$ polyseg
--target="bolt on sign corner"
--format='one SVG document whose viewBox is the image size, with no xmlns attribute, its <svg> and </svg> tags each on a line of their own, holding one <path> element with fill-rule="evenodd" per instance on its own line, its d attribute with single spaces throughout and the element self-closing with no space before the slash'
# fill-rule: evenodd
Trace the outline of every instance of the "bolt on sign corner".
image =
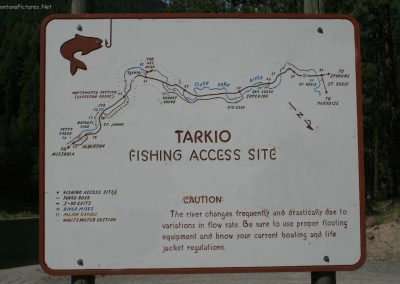
<svg viewBox="0 0 400 284">
<path fill-rule="evenodd" d="M 348 270 L 360 267 L 365 259 L 364 212 L 364 188 L 359 29 L 353 18 L 343 15 L 304 16 L 184 14 L 140 15 L 55 15 L 44 20 L 41 32 L 41 72 L 40 215 L 41 264 L 51 274 L 111 274 Z"/>
</svg>

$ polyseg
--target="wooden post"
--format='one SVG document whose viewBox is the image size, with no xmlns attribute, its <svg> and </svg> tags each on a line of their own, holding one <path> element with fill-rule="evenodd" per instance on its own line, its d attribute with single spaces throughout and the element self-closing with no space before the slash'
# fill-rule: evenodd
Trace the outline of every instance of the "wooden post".
<svg viewBox="0 0 400 284">
<path fill-rule="evenodd" d="M 95 276 L 93 275 L 83 275 L 78 276 L 71 276 L 71 284 L 95 284 Z"/>
<path fill-rule="evenodd" d="M 311 275 L 311 283 L 314 284 L 336 284 L 336 273 L 335 271 L 332 271 L 328 272 L 312 272 Z"/>
</svg>

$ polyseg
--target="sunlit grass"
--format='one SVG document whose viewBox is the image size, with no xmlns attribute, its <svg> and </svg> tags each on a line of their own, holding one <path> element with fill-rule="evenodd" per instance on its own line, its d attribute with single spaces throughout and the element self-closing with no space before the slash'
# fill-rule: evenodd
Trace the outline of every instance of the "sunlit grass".
<svg viewBox="0 0 400 284">
<path fill-rule="evenodd" d="M 399 201 L 395 202 L 386 201 L 384 202 L 378 202 L 374 207 L 374 211 L 375 209 L 377 213 L 375 216 L 376 221 L 377 219 L 378 224 L 389 223 L 393 221 L 400 220 L 400 203 Z"/>
<path fill-rule="evenodd" d="M 10 220 L 14 219 L 33 218 L 37 218 L 38 216 L 38 214 L 34 212 L 30 211 L 11 212 L 3 211 L 5 210 L 0 210 L 0 220 Z"/>
</svg>

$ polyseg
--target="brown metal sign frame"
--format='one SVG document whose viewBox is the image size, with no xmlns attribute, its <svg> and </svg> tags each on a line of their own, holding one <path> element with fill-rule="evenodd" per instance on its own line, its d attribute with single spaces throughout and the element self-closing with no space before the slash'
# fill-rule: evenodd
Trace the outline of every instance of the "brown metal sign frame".
<svg viewBox="0 0 400 284">
<path fill-rule="evenodd" d="M 41 27 L 40 42 L 40 132 L 40 140 L 39 159 L 40 163 L 39 188 L 39 253 L 40 263 L 43 269 L 48 273 L 54 275 L 116 275 L 139 274 L 183 274 L 206 273 L 248 273 L 271 272 L 285 272 L 334 271 L 356 270 L 364 264 L 366 257 L 365 212 L 365 187 L 364 164 L 363 127 L 362 102 L 361 70 L 360 49 L 360 28 L 358 23 L 352 16 L 340 14 L 231 14 L 222 14 L 212 13 L 210 14 L 68 14 L 50 15 L 43 20 Z M 359 172 L 360 234 L 361 255 L 359 261 L 352 265 L 341 265 L 301 266 L 257 267 L 205 267 L 183 268 L 160 268 L 138 269 L 97 269 L 55 270 L 50 268 L 45 261 L 45 164 L 45 108 L 46 104 L 45 89 L 46 72 L 45 68 L 46 60 L 46 28 L 49 22 L 56 19 L 341 19 L 350 21 L 354 28 L 354 34 L 356 78 L 357 112 Z"/>
</svg>

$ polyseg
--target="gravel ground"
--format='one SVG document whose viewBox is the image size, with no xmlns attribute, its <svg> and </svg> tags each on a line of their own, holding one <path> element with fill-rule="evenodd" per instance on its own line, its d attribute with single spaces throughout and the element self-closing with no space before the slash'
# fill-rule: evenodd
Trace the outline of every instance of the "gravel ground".
<svg viewBox="0 0 400 284">
<path fill-rule="evenodd" d="M 224 284 L 254 283 L 265 284 L 300 284 L 311 283 L 310 273 L 251 273 L 249 274 L 208 274 L 186 275 L 161 275 L 131 276 L 96 276 L 96 283 L 101 284 L 111 283 L 132 284 L 164 284 L 168 283 L 179 284 L 203 284 L 207 283 Z M 360 270 L 345 272 L 337 272 L 337 284 L 343 284 L 400 284 L 400 261 L 390 260 L 385 260 L 367 259 L 366 263 Z M 43 271 L 39 265 L 32 265 L 23 267 L 0 270 L 0 283 L 5 284 L 53 284 L 70 283 L 70 277 L 56 277 L 48 275 Z"/>
<path fill-rule="evenodd" d="M 341 272 L 337 272 L 337 284 L 400 284 L 400 220 L 396 219 L 395 221 L 380 225 L 375 225 L 371 223 L 367 230 L 367 260 L 363 267 L 355 271 Z M 101 284 L 164 284 L 168 283 L 175 284 L 241 284 L 245 283 L 264 284 L 300 284 L 311 283 L 311 277 L 310 273 L 250 273 L 246 274 L 205 274 L 183 275 L 157 275 L 135 276 L 96 276 L 96 283 Z M 33 265 L 7 269 L 0 269 L 0 284 L 67 284 L 71 282 L 69 277 L 57 277 L 48 275 L 43 271 L 39 265 Z"/>
</svg>

